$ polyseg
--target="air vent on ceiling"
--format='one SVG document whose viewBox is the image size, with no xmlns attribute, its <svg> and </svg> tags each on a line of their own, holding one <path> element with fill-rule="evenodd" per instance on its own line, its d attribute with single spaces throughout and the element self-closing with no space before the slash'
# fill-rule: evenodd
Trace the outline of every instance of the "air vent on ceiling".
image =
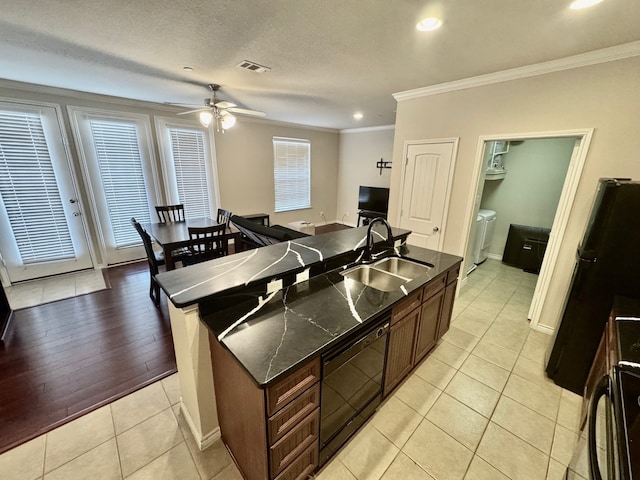
<svg viewBox="0 0 640 480">
<path fill-rule="evenodd" d="M 240 63 L 236 65 L 237 67 L 251 71 L 257 73 L 263 73 L 271 69 L 268 67 L 246 60 L 245 60 Z"/>
</svg>

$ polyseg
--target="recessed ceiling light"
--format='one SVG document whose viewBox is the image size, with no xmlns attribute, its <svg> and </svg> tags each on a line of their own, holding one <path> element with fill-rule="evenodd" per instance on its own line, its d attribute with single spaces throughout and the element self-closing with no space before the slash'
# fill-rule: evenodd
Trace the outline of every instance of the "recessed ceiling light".
<svg viewBox="0 0 640 480">
<path fill-rule="evenodd" d="M 588 8 L 602 2 L 604 0 L 574 0 L 570 5 L 570 9 L 572 9 L 576 10 Z"/>
<path fill-rule="evenodd" d="M 363 114 L 359 112 L 353 115 L 354 119 L 359 120 L 363 118 Z"/>
<path fill-rule="evenodd" d="M 188 71 L 189 72 L 193 71 L 193 68 L 189 66 L 184 66 L 183 69 L 184 71 Z"/>
<path fill-rule="evenodd" d="M 421 31 L 432 31 L 437 29 L 442 26 L 442 20 L 434 17 L 430 17 L 422 20 L 417 24 L 416 28 Z"/>
</svg>

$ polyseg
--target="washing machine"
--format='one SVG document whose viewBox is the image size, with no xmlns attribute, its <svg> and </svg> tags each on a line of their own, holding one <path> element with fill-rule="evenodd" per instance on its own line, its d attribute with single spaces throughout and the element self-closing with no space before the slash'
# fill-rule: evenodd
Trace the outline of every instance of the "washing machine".
<svg viewBox="0 0 640 480">
<path fill-rule="evenodd" d="M 476 237 L 477 247 L 474 251 L 474 263 L 477 265 L 483 262 L 487 259 L 489 250 L 494 232 L 497 215 L 496 211 L 485 209 L 480 209 L 478 213 L 478 217 L 482 217 L 481 221 L 476 220 L 477 224 L 477 232 Z"/>
<path fill-rule="evenodd" d="M 479 262 L 480 254 L 482 247 L 483 236 L 485 224 L 485 216 L 478 214 L 476 218 L 475 233 L 474 233 L 472 254 L 473 264 L 471 271 L 476 268 L 476 266 Z"/>
</svg>

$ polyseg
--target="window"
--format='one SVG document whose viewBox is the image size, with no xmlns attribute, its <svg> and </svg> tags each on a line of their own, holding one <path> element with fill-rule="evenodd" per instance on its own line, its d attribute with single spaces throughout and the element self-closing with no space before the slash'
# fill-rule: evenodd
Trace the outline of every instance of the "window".
<svg viewBox="0 0 640 480">
<path fill-rule="evenodd" d="M 140 222 L 147 222 L 151 220 L 149 213 L 148 201 L 135 122 L 90 119 L 89 122 L 99 169 L 114 236 L 116 249 L 139 244 L 140 240 L 138 233 L 131 226 L 130 218 L 134 217 Z"/>
<path fill-rule="evenodd" d="M 274 151 L 274 174 L 275 196 L 275 212 L 280 212 L 307 208 L 311 207 L 310 196 L 310 141 L 303 139 L 273 137 Z"/>
<path fill-rule="evenodd" d="M 219 197 L 216 177 L 211 134 L 209 130 L 186 120 L 182 120 L 167 118 L 156 118 L 158 136 L 163 159 L 163 165 L 168 203 L 181 203 L 185 205 L 185 218 L 208 217 L 212 219 L 215 215 Z"/>
</svg>

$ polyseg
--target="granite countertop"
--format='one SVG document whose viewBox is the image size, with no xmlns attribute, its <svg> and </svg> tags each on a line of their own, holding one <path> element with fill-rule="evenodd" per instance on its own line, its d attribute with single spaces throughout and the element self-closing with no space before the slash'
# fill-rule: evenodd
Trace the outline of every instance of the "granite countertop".
<svg viewBox="0 0 640 480">
<path fill-rule="evenodd" d="M 395 303 L 405 296 L 460 262 L 462 257 L 411 246 L 403 246 L 399 252 L 403 257 L 434 265 L 428 272 L 405 284 L 403 290 L 384 292 L 357 282 L 345 279 L 340 273 L 341 268 L 334 270 L 259 298 L 242 302 L 225 309 L 204 314 L 201 319 L 211 332 L 234 356 L 260 386 L 268 385 L 306 360 L 331 348 L 345 338 L 366 325 L 374 325 L 377 319 Z"/>
<path fill-rule="evenodd" d="M 356 255 L 366 246 L 366 237 L 368 226 L 301 238 L 239 253 L 183 268 L 160 273 L 156 277 L 159 284 L 174 305 L 181 308 L 257 284 L 261 284 L 285 274 L 294 274 L 323 263 L 333 258 L 350 253 Z M 382 225 L 376 224 L 374 230 L 378 243 L 385 238 L 386 231 Z M 405 238 L 410 234 L 409 230 L 392 228 L 394 239 Z"/>
</svg>

